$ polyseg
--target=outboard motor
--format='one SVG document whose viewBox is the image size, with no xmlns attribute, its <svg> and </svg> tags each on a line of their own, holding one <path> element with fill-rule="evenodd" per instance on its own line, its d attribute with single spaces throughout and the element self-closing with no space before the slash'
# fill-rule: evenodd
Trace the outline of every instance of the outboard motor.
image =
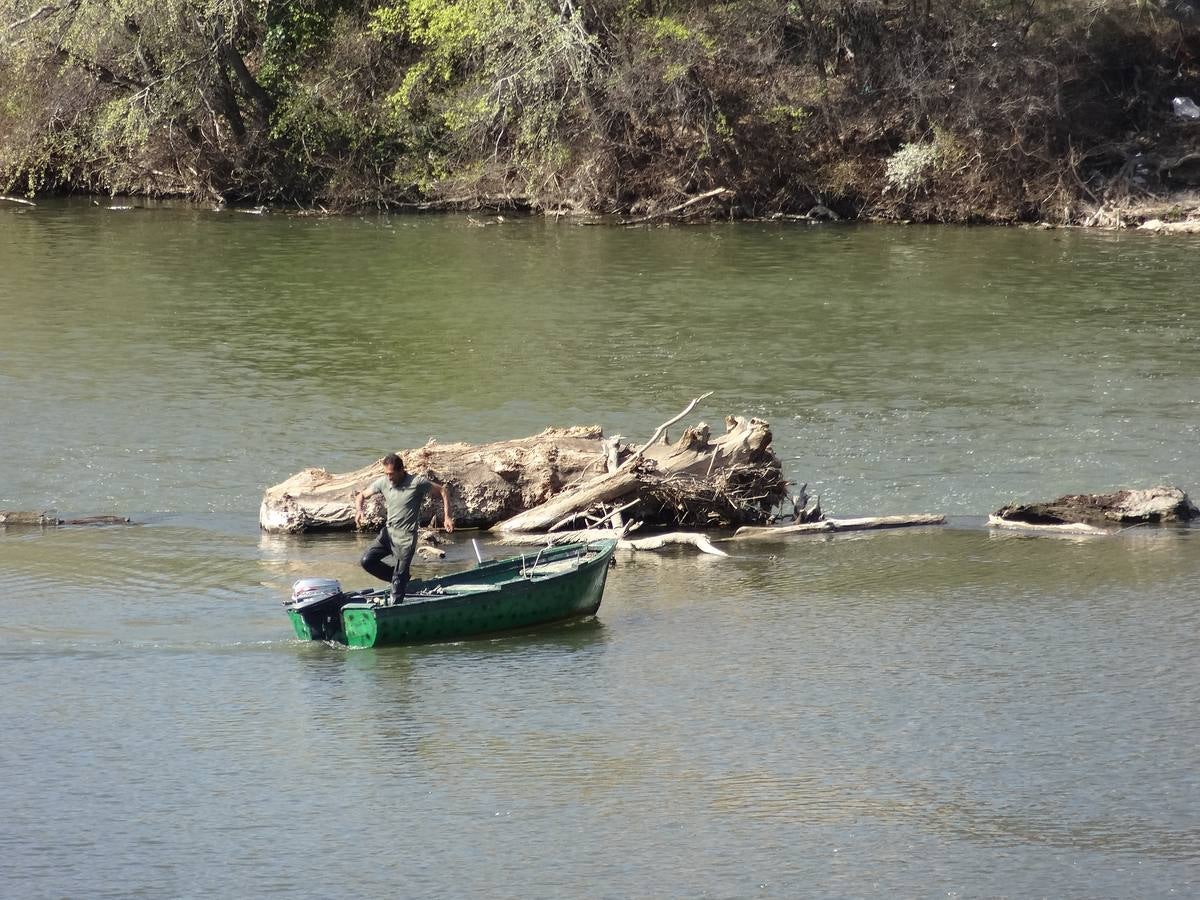
<svg viewBox="0 0 1200 900">
<path fill-rule="evenodd" d="M 342 631 L 340 613 L 343 605 L 354 600 L 342 591 L 339 580 L 323 578 L 306 578 L 294 582 L 291 599 L 284 605 L 291 611 L 295 612 L 303 621 L 313 640 L 335 640 Z"/>
</svg>

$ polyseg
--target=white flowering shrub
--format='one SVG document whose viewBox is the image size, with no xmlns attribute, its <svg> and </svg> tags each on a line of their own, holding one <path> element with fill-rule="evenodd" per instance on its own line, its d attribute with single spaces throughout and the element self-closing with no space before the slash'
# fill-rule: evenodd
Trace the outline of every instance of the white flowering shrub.
<svg viewBox="0 0 1200 900">
<path fill-rule="evenodd" d="M 932 140 L 905 144 L 886 161 L 886 177 L 891 188 L 907 191 L 922 186 L 927 178 L 939 171 L 949 171 L 961 164 L 965 157 L 965 149 L 952 133 L 941 128 L 935 128 Z"/>
<path fill-rule="evenodd" d="M 900 149 L 886 161 L 886 175 L 889 185 L 903 191 L 907 191 L 920 185 L 928 172 L 937 166 L 939 159 L 938 147 L 934 142 L 903 144 Z"/>
</svg>

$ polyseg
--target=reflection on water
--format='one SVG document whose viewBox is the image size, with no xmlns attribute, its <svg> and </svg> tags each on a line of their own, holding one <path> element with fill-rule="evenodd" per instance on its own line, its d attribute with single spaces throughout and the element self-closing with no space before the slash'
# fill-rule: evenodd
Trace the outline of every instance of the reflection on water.
<svg viewBox="0 0 1200 900">
<path fill-rule="evenodd" d="M 0 422 L 0 507 L 132 515 L 137 528 L 0 530 L 5 615 L 0 623 L 0 850 L 10 891 L 25 896 L 381 895 L 434 896 L 1158 896 L 1194 894 L 1200 830 L 1196 799 L 1200 529 L 1135 528 L 1110 536 L 1034 536 L 984 529 L 982 516 L 1007 501 L 1130 484 L 1200 485 L 1193 245 L 1138 236 L 1001 230 L 728 226 L 619 232 L 520 220 L 480 230 L 455 217 L 312 221 L 214 214 L 169 204 L 119 217 L 85 206 L 50 203 L 17 217 L 0 211 Z M 319 575 L 366 587 L 357 561 L 370 535 L 260 536 L 254 523 L 261 489 L 310 463 L 345 471 L 384 451 L 437 439 L 483 440 L 594 420 L 631 436 L 645 435 L 699 391 L 698 376 L 721 384 L 710 417 L 738 411 L 767 417 L 786 465 L 834 514 L 951 513 L 947 527 L 727 545 L 729 559 L 680 550 L 619 554 L 597 619 L 486 640 L 362 651 L 295 641 L 281 605 L 296 577 Z M 419 576 L 471 566 L 470 537 L 461 534 Z"/>
<path fill-rule="evenodd" d="M 917 827 L 940 835 L 947 840 L 966 840 L 988 846 L 1041 846 L 1068 850 L 1133 854 L 1175 861 L 1195 860 L 1200 854 L 1200 827 L 1170 828 L 1151 820 L 1117 814 L 1111 819 L 1084 821 L 1065 819 L 1055 803 L 1046 800 L 1025 812 L 1012 815 L 966 795 L 953 799 L 930 784 L 896 784 L 885 790 L 864 787 L 887 779 L 887 772 L 863 772 L 855 779 L 831 784 L 824 772 L 797 777 L 751 769 L 717 777 L 711 785 L 713 809 L 719 815 L 745 817 L 772 825 L 817 825 L 852 827 L 867 824 Z"/>
</svg>

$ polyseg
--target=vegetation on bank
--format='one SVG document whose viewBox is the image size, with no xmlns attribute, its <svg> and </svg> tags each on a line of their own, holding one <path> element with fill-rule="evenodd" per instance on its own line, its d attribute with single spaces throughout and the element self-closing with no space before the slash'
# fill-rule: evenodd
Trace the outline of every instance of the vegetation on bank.
<svg viewBox="0 0 1200 900">
<path fill-rule="evenodd" d="M 0 0 L 0 189 L 30 193 L 60 190 L 185 195 L 214 200 L 345 206 L 489 202 L 547 211 L 648 212 L 722 185 L 733 190 L 718 201 L 731 216 L 801 213 L 819 202 L 847 215 L 944 221 L 1080 220 L 1097 209 L 1200 183 L 1200 122 L 1173 113 L 1174 96 L 1200 97 L 1200 0 L 789 0 Z"/>
</svg>

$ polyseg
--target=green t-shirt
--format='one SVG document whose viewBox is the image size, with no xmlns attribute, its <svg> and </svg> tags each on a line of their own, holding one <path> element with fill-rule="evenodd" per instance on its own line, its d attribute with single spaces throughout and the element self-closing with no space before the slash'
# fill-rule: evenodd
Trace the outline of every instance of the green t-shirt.
<svg viewBox="0 0 1200 900">
<path fill-rule="evenodd" d="M 423 502 L 432 487 L 431 482 L 423 476 L 406 473 L 399 487 L 394 486 L 387 476 L 382 476 L 370 485 L 366 492 L 368 496 L 379 492 L 384 499 L 388 532 L 393 534 L 412 533 L 417 530 L 419 513 Z"/>
</svg>

